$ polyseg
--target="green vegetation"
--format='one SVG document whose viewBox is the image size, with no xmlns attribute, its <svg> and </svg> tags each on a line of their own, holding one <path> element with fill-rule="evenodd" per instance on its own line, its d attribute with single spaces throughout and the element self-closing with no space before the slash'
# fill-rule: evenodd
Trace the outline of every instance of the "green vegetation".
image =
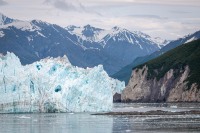
<svg viewBox="0 0 200 133">
<path fill-rule="evenodd" d="M 188 81 L 188 88 L 190 88 L 193 83 L 197 83 L 199 87 L 200 83 L 200 39 L 186 44 L 184 44 L 174 49 L 169 51 L 162 55 L 157 58 L 138 66 L 140 68 L 144 66 L 145 65 L 147 65 L 149 69 L 148 72 L 148 79 L 152 79 L 152 78 L 156 77 L 157 79 L 158 80 L 164 76 L 170 69 L 174 69 L 174 76 L 175 78 L 182 73 L 186 65 L 188 65 L 190 69 L 189 77 L 185 80 Z"/>
</svg>

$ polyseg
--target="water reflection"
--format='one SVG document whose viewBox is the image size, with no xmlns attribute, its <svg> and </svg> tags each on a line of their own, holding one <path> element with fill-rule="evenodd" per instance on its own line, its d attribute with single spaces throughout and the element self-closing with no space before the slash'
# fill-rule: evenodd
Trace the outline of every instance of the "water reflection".
<svg viewBox="0 0 200 133">
<path fill-rule="evenodd" d="M 5 133 L 3 132 L 10 133 L 29 133 L 27 132 L 36 133 L 100 133 L 104 132 L 107 133 L 112 133 L 113 119 L 112 117 L 104 116 L 96 116 L 85 113 L 83 114 L 75 114 L 63 113 L 61 114 L 1 114 L 0 117 L 0 133 Z"/>
</svg>

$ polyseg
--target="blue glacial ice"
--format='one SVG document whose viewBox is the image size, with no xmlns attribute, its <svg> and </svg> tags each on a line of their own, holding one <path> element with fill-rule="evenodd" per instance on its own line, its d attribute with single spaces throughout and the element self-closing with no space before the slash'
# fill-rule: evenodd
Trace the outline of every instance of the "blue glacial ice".
<svg viewBox="0 0 200 133">
<path fill-rule="evenodd" d="M 54 58 L 47 58 L 29 65 L 23 66 L 21 64 L 19 58 L 12 53 L 8 53 L 4 56 L 0 54 L 0 113 L 6 113 L 29 112 L 94 112 L 111 111 L 113 104 L 113 94 L 117 92 L 119 93 L 125 88 L 125 84 L 115 79 L 110 78 L 104 70 L 102 65 L 96 66 L 98 67 L 84 69 L 73 66 L 70 64 L 66 56 L 62 57 Z"/>
</svg>

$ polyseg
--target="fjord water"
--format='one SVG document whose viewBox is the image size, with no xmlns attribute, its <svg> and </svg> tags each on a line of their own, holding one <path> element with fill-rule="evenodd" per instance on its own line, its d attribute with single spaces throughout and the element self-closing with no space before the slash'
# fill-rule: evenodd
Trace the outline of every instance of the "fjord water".
<svg viewBox="0 0 200 133">
<path fill-rule="evenodd" d="M 196 133 L 200 132 L 200 115 L 183 115 L 185 116 L 177 115 L 174 116 L 170 115 L 155 115 L 151 116 L 145 115 L 141 116 L 118 116 L 96 115 L 91 115 L 91 113 L 54 113 L 50 114 L 46 113 L 40 113 L 36 114 L 0 114 L 0 133 L 29 133 L 27 132 L 36 133 L 97 133 L 118 133 L 133 132 L 137 132 L 146 133 L 144 132 L 153 133 L 175 133 L 182 132 L 187 133 L 191 132 Z M 118 103 L 114 104 L 113 111 L 141 111 L 158 110 L 173 111 L 200 110 L 200 103 L 183 103 L 165 104 L 161 103 L 141 104 L 136 103 L 128 104 Z"/>
</svg>

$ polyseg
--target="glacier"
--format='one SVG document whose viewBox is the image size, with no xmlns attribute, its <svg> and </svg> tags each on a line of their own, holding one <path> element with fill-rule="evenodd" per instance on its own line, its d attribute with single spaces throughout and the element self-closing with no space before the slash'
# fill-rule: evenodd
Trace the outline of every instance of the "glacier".
<svg viewBox="0 0 200 133">
<path fill-rule="evenodd" d="M 115 79 L 110 78 L 104 70 L 102 65 L 97 66 L 93 68 L 87 68 L 85 69 L 76 67 L 71 65 L 66 56 L 54 58 L 46 58 L 28 65 L 23 66 L 18 58 L 15 54 L 7 52 L 7 55 L 0 55 L 0 113 L 14 113 L 37 112 L 98 112 L 111 111 L 113 104 L 113 96 L 116 92 L 119 93 L 125 88 L 125 83 Z"/>
</svg>

